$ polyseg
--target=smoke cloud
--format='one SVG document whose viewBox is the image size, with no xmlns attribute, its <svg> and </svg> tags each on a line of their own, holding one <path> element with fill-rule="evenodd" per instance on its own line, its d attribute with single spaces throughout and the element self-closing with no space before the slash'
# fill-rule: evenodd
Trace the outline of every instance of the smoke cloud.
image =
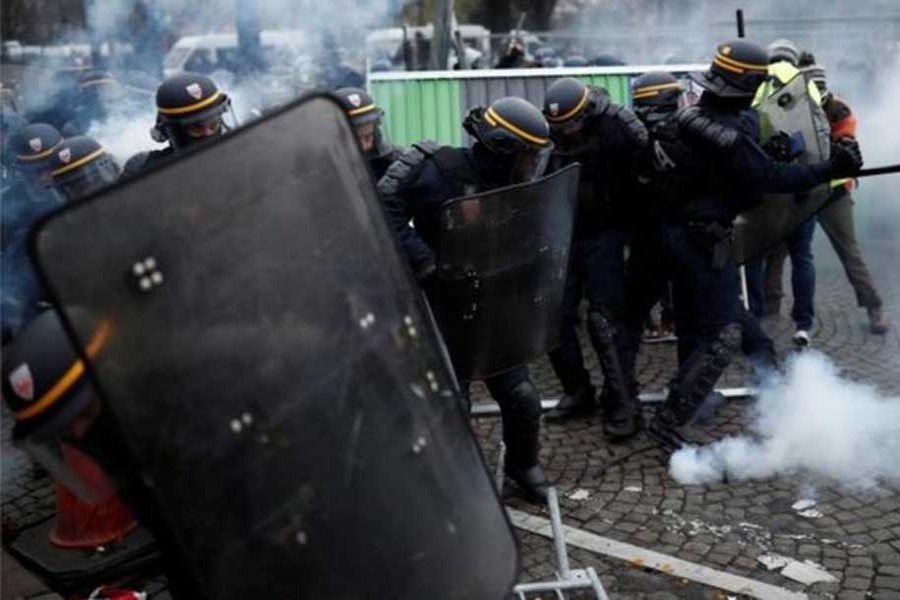
<svg viewBox="0 0 900 600">
<path fill-rule="evenodd" d="M 853 490 L 872 490 L 883 483 L 900 485 L 900 397 L 883 397 L 873 387 L 841 378 L 835 365 L 822 354 L 807 352 L 792 361 L 784 378 L 773 382 L 760 393 L 750 434 L 727 438 L 707 446 L 686 448 L 674 453 L 670 463 L 670 475 L 682 484 L 698 484 L 721 482 L 726 475 L 729 480 L 763 479 L 775 476 L 796 475 L 826 478 Z"/>
</svg>

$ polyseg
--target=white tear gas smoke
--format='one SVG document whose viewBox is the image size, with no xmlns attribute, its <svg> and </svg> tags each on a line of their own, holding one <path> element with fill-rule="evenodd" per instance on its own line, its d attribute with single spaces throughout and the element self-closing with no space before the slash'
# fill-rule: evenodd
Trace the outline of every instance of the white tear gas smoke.
<svg viewBox="0 0 900 600">
<path fill-rule="evenodd" d="M 753 434 L 727 438 L 706 446 L 685 448 L 673 454 L 670 464 L 670 474 L 682 484 L 702 484 L 722 481 L 725 476 L 730 480 L 763 479 L 780 475 L 797 475 L 828 479 L 855 490 L 871 490 L 883 483 L 896 485 L 900 483 L 900 397 L 883 397 L 871 386 L 842 379 L 835 366 L 824 355 L 808 352 L 791 361 L 784 379 L 774 381 L 762 391 L 755 407 L 756 413 L 751 429 Z"/>
<path fill-rule="evenodd" d="M 89 62 L 88 41 L 115 42 L 118 54 L 108 53 L 114 76 L 121 80 L 141 80 L 140 87 L 153 90 L 159 82 L 166 44 L 185 36 L 219 33 L 231 34 L 231 41 L 201 41 L 198 46 L 204 68 L 201 72 L 210 76 L 230 96 L 239 123 L 246 124 L 266 111 L 293 100 L 314 87 L 332 88 L 350 82 L 364 86 L 365 42 L 369 30 L 391 25 L 403 4 L 394 0 L 334 0 L 327 2 L 284 0 L 213 0 L 200 6 L 185 0 L 92 0 L 86 3 L 88 31 L 70 31 L 59 44 L 80 43 L 78 51 Z M 155 117 L 154 97 L 149 93 L 140 107 L 134 104 L 108 107 L 106 118 L 93 124 L 87 133 L 97 138 L 121 163 L 135 153 L 157 147 L 148 134 Z M 40 64 L 28 70 L 20 85 L 30 114 L 44 119 L 59 107 L 63 90 L 55 69 L 69 59 L 62 59 L 50 64 Z M 257 8 L 262 37 L 263 69 L 249 72 L 236 45 L 236 9 L 238 5 Z M 190 61 L 175 65 L 190 70 Z"/>
</svg>

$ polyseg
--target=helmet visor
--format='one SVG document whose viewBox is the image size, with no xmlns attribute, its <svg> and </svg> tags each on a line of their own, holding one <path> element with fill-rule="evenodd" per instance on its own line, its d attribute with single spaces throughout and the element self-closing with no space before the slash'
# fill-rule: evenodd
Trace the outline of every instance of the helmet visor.
<svg viewBox="0 0 900 600">
<path fill-rule="evenodd" d="M 547 167 L 553 148 L 552 144 L 542 148 L 531 148 L 516 153 L 514 156 L 510 173 L 510 183 L 514 184 L 531 182 L 541 177 L 544 173 Z"/>
<path fill-rule="evenodd" d="M 68 176 L 56 178 L 53 183 L 56 188 L 66 201 L 71 201 L 87 195 L 115 182 L 119 174 L 119 170 L 117 166 L 110 158 L 100 159 Z"/>
</svg>

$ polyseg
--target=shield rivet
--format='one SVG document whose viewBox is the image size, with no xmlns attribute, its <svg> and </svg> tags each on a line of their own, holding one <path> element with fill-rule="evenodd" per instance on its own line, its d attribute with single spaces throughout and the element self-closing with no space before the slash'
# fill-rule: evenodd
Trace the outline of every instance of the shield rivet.
<svg viewBox="0 0 900 600">
<path fill-rule="evenodd" d="M 163 284 L 165 279 L 163 273 L 158 268 L 158 264 L 154 256 L 148 256 L 141 260 L 134 262 L 131 267 L 130 271 L 135 280 L 135 283 L 139 290 L 146 293 Z"/>
</svg>

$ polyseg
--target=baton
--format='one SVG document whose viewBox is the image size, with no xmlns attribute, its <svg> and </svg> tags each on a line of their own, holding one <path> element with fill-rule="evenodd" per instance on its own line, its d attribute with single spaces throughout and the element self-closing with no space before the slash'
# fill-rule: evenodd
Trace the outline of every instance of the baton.
<svg viewBox="0 0 900 600">
<path fill-rule="evenodd" d="M 854 178 L 872 176 L 895 173 L 900 173 L 900 164 L 896 164 L 868 169 L 863 169 L 853 176 Z"/>
</svg>

